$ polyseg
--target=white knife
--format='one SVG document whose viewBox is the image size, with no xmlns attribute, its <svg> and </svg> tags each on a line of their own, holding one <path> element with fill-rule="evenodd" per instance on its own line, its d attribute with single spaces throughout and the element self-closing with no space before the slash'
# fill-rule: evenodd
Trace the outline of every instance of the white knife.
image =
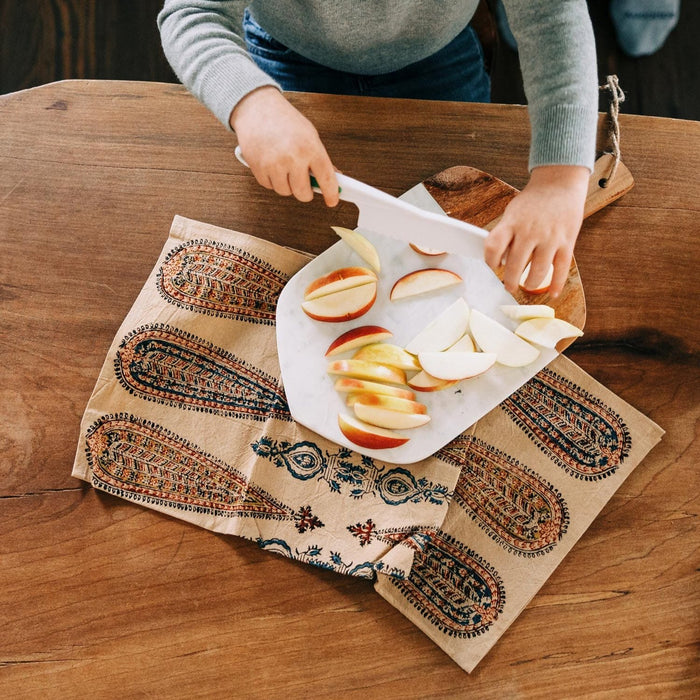
<svg viewBox="0 0 700 700">
<path fill-rule="evenodd" d="M 445 215 L 426 211 L 359 181 L 337 172 L 340 199 L 354 203 L 359 209 L 357 228 L 359 232 L 373 232 L 406 242 L 431 248 L 443 250 L 465 256 L 484 259 L 484 241 L 489 232 L 484 229 L 458 220 Z M 234 151 L 239 161 L 248 167 L 238 145 Z M 313 176 L 311 180 L 314 191 L 321 192 Z"/>
</svg>

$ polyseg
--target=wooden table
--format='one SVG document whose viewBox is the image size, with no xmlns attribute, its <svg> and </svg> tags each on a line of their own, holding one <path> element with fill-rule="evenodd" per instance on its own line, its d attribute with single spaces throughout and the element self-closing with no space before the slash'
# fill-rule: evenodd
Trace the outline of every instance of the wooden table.
<svg viewBox="0 0 700 700">
<path fill-rule="evenodd" d="M 3 697 L 380 697 L 425 698 L 690 697 L 699 687 L 698 485 L 699 289 L 700 127 L 699 123 L 627 116 L 621 118 L 623 159 L 637 180 L 629 195 L 585 221 L 576 252 L 587 298 L 587 334 L 567 354 L 584 369 L 665 428 L 665 438 L 636 469 L 538 595 L 471 675 L 466 674 L 366 582 L 305 566 L 259 550 L 253 543 L 212 533 L 96 491 L 70 476 L 80 419 L 111 340 L 157 258 L 175 213 L 318 253 L 335 240 L 329 225 L 355 223 L 352 204 L 329 212 L 318 199 L 307 206 L 262 190 L 232 155 L 236 141 L 182 87 L 165 84 L 70 81 L 0 97 L 0 686 Z M 520 188 L 525 182 L 529 132 L 525 108 L 295 94 L 290 99 L 316 123 L 338 168 L 396 195 L 432 174 L 462 163 L 483 169 Z"/>
</svg>

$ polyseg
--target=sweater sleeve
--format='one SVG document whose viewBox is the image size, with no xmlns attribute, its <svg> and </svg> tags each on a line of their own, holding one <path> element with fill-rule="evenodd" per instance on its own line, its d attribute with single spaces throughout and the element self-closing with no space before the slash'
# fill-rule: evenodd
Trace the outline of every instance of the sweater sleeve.
<svg viewBox="0 0 700 700">
<path fill-rule="evenodd" d="M 255 64 L 247 54 L 242 36 L 242 21 L 245 2 L 208 0 L 189 1 L 179 0 L 166 0 L 157 18 L 157 22 L 165 55 L 178 78 L 187 89 L 208 108 L 230 130 L 229 117 L 237 103 L 247 94 L 260 87 L 268 85 L 281 89 L 279 85 Z"/>
<path fill-rule="evenodd" d="M 543 165 L 558 164 L 583 165 L 592 170 L 595 157 L 598 105 L 598 82 L 594 34 L 585 0 L 503 0 L 511 29 L 517 42 L 532 131 L 529 164 L 530 169 Z"/>
</svg>

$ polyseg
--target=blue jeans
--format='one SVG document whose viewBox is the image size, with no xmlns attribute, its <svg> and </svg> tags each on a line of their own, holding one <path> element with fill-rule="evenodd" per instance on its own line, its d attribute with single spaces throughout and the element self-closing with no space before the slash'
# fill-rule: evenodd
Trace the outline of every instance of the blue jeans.
<svg viewBox="0 0 700 700">
<path fill-rule="evenodd" d="M 393 72 L 377 75 L 364 75 L 338 71 L 309 60 L 294 52 L 273 38 L 252 19 L 246 9 L 243 23 L 246 44 L 249 53 L 258 66 L 279 83 L 285 91 L 316 92 L 334 94 L 476 102 L 490 102 L 490 78 L 485 68 L 483 50 L 474 30 L 469 25 L 448 45 L 431 56 Z"/>
</svg>

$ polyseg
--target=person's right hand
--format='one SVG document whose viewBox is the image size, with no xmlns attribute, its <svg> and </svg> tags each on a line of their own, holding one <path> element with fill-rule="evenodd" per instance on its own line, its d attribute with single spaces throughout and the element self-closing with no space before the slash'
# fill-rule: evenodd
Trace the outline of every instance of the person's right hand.
<svg viewBox="0 0 700 700">
<path fill-rule="evenodd" d="M 232 112 L 229 122 L 237 136 L 241 152 L 257 181 L 263 186 L 285 196 L 292 195 L 300 201 L 310 201 L 313 197 L 310 179 L 311 173 L 316 178 L 327 206 L 335 206 L 339 201 L 338 184 L 333 165 L 315 127 L 309 120 L 293 107 L 277 88 L 265 86 L 251 92 L 238 103 Z"/>
</svg>

